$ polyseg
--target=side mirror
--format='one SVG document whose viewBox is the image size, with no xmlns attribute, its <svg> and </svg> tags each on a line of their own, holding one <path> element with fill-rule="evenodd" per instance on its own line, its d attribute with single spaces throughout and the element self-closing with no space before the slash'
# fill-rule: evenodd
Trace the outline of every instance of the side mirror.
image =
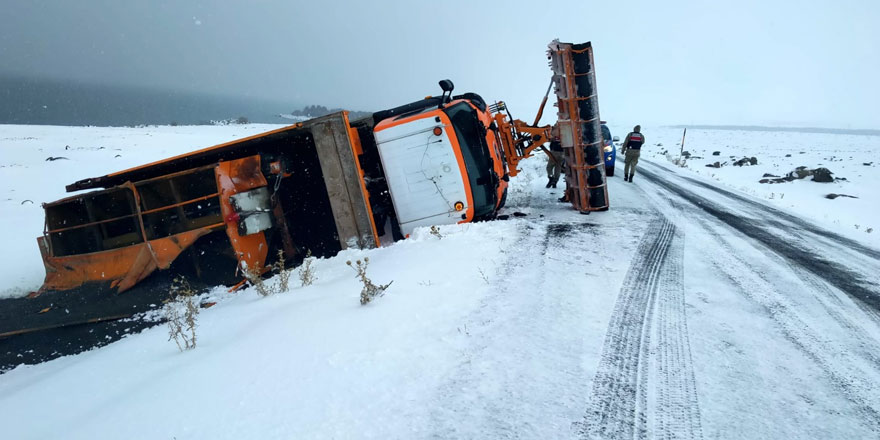
<svg viewBox="0 0 880 440">
<path fill-rule="evenodd" d="M 454 85 L 452 81 L 448 79 L 445 79 L 438 82 L 443 92 L 447 93 L 451 93 L 454 89 Z"/>
<path fill-rule="evenodd" d="M 620 140 L 619 136 L 613 136 L 613 139 L 611 139 L 615 142 L 619 142 Z"/>
<path fill-rule="evenodd" d="M 440 101 L 437 108 L 443 108 L 443 106 L 446 102 L 448 98 L 447 93 L 449 97 L 451 97 L 451 93 L 454 88 L 454 85 L 451 80 L 445 79 L 438 82 L 443 92 L 441 95 Z"/>
</svg>

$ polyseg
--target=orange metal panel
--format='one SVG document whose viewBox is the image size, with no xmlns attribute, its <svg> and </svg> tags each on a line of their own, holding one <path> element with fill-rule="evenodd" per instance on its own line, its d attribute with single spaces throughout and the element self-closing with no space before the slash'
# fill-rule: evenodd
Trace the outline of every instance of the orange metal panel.
<svg viewBox="0 0 880 440">
<path fill-rule="evenodd" d="M 238 233 L 238 220 L 234 219 L 235 212 L 230 201 L 230 197 L 241 192 L 245 192 L 260 187 L 267 186 L 267 182 L 260 169 L 260 155 L 256 155 L 219 163 L 215 169 L 215 173 L 220 194 L 221 213 L 226 222 L 226 231 L 239 262 L 240 267 L 260 271 L 264 269 L 265 264 L 268 253 L 268 244 L 263 232 L 243 236 Z"/>
<path fill-rule="evenodd" d="M 167 269 L 180 253 L 194 243 L 197 239 L 211 231 L 215 226 L 193 230 L 151 241 L 117 249 L 86 254 L 58 257 L 51 257 L 45 250 L 45 237 L 38 238 L 47 276 L 39 292 L 68 290 L 92 281 L 110 281 L 112 286 L 121 294 L 158 269 Z"/>
</svg>

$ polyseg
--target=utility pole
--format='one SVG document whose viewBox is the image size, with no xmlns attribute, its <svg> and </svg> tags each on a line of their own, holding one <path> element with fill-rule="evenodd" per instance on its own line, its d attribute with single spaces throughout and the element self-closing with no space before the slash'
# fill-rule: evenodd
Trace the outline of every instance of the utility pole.
<svg viewBox="0 0 880 440">
<path fill-rule="evenodd" d="M 679 155 L 680 160 L 683 154 L 683 151 L 685 143 L 686 132 L 687 130 L 685 126 L 684 130 L 681 143 L 680 156 Z"/>
</svg>

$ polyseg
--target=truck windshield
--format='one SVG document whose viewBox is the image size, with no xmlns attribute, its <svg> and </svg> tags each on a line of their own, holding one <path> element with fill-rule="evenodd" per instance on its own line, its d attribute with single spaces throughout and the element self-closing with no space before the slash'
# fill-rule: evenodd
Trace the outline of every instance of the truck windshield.
<svg viewBox="0 0 880 440">
<path fill-rule="evenodd" d="M 443 110 L 450 119 L 455 130 L 465 164 L 470 185 L 472 191 L 475 212 L 474 216 L 475 220 L 487 217 L 493 213 L 496 205 L 496 193 L 497 178 L 494 174 L 492 159 L 489 154 L 488 145 L 486 145 L 484 128 L 477 117 L 475 110 L 463 102 Z"/>
</svg>

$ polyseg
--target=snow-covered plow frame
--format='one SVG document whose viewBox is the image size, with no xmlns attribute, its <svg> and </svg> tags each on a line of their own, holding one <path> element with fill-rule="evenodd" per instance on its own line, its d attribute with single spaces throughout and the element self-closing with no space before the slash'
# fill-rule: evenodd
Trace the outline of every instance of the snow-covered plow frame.
<svg viewBox="0 0 880 440">
<path fill-rule="evenodd" d="M 560 42 L 556 40 L 549 45 L 548 53 L 550 67 L 553 73 L 554 90 L 557 97 L 560 140 L 564 152 L 566 164 L 566 193 L 573 206 L 583 213 L 609 209 L 609 204 L 602 150 L 603 143 L 596 85 L 595 68 L 591 43 L 576 44 Z"/>
</svg>

